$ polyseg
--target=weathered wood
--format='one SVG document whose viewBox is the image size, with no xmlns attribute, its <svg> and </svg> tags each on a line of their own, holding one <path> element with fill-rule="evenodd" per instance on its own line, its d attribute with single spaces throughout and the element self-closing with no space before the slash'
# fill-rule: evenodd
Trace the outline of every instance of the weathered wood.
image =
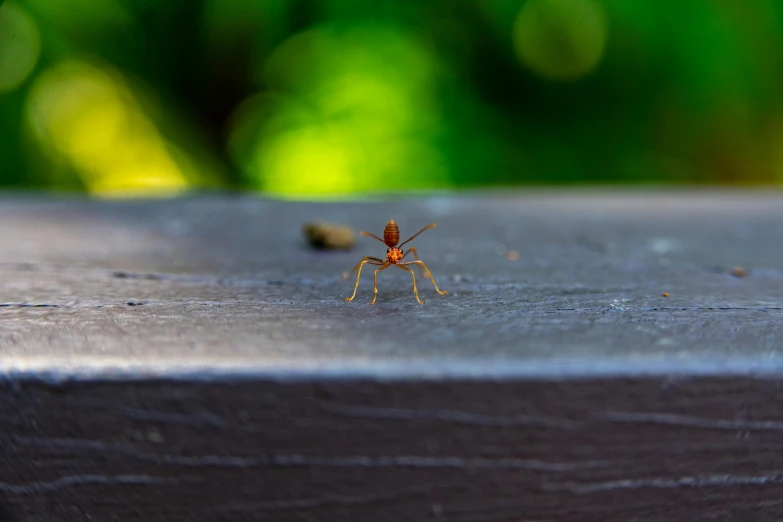
<svg viewBox="0 0 783 522">
<path fill-rule="evenodd" d="M 156 202 L 101 202 L 31 197 L 0 201 L 0 480 L 0 521 L 57 520 L 428 520 L 483 521 L 554 520 L 783 519 L 783 390 L 783 197 L 776 194 L 528 192 L 333 204 L 270 202 L 247 197 L 208 196 Z M 393 218 L 406 237 L 433 220 L 439 225 L 413 242 L 447 296 L 437 296 L 428 281 L 420 280 L 421 307 L 413 297 L 409 274 L 392 268 L 379 274 L 379 297 L 372 308 L 372 274 L 364 275 L 355 302 L 344 302 L 354 285 L 340 277 L 364 255 L 383 255 L 386 247 L 367 237 L 351 252 L 311 251 L 301 235 L 302 222 L 321 219 L 378 232 Z M 504 254 L 510 248 L 520 255 L 515 262 Z"/>
</svg>

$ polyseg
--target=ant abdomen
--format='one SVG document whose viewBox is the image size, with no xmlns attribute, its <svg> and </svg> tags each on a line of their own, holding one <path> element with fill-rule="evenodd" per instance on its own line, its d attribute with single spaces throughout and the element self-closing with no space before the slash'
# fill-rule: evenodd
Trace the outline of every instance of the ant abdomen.
<svg viewBox="0 0 783 522">
<path fill-rule="evenodd" d="M 384 231 L 384 241 L 387 246 L 392 247 L 396 246 L 399 241 L 400 236 L 398 226 L 394 220 L 390 220 L 386 225 Z"/>
</svg>

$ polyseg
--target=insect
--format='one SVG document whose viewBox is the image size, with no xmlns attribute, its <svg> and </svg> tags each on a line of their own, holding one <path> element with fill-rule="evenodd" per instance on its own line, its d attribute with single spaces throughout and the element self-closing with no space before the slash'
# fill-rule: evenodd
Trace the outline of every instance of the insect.
<svg viewBox="0 0 783 522">
<path fill-rule="evenodd" d="M 365 264 L 379 266 L 374 273 L 374 296 L 370 304 L 374 304 L 377 298 L 377 273 L 391 266 L 396 266 L 411 273 L 414 293 L 419 304 L 424 304 L 418 294 L 415 275 L 408 265 L 419 265 L 421 277 L 426 276 L 431 280 L 438 294 L 444 295 L 448 292 L 440 290 L 426 265 L 419 259 L 415 248 L 411 247 L 407 252 L 403 252 L 401 247 L 412 240 L 425 231 L 436 226 L 435 222 L 426 226 L 407 240 L 398 245 L 400 236 L 398 225 L 392 220 L 387 223 L 384 230 L 383 239 L 371 233 L 362 231 L 360 235 L 372 237 L 386 244 L 388 246 L 385 260 L 370 256 L 366 256 L 352 269 L 350 273 L 358 269 L 357 277 L 353 295 L 345 300 L 352 301 L 356 294 L 362 269 Z M 404 257 L 409 253 L 413 253 L 415 261 L 404 261 Z M 348 273 L 344 277 L 348 279 Z"/>
</svg>

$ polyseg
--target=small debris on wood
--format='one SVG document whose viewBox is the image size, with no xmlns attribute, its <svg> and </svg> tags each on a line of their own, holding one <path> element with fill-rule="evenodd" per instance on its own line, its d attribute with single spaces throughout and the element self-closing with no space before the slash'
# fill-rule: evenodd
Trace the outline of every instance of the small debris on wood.
<svg viewBox="0 0 783 522">
<path fill-rule="evenodd" d="M 608 251 L 611 245 L 605 241 L 591 236 L 583 232 L 579 232 L 575 238 L 575 242 L 588 250 L 598 253 L 604 253 Z"/>
<path fill-rule="evenodd" d="M 743 268 L 738 266 L 736 266 L 731 269 L 731 275 L 735 277 L 740 278 L 744 277 L 748 274 L 747 273 L 746 269 Z"/>
<path fill-rule="evenodd" d="M 147 430 L 146 437 L 147 440 L 156 444 L 163 444 L 165 441 L 165 437 L 158 427 L 152 427 Z"/>
<path fill-rule="evenodd" d="M 355 231 L 350 227 L 345 225 L 322 222 L 308 222 L 303 225 L 303 232 L 310 246 L 319 249 L 342 249 L 346 250 L 352 248 L 355 242 Z"/>
<path fill-rule="evenodd" d="M 507 246 L 501 243 L 495 247 L 495 253 L 499 256 L 505 256 L 507 260 L 512 261 L 517 261 L 519 258 L 519 253 L 515 250 L 509 250 Z"/>
<path fill-rule="evenodd" d="M 452 282 L 457 283 L 470 283 L 472 279 L 468 277 L 460 274 L 456 274 L 451 277 Z"/>
</svg>

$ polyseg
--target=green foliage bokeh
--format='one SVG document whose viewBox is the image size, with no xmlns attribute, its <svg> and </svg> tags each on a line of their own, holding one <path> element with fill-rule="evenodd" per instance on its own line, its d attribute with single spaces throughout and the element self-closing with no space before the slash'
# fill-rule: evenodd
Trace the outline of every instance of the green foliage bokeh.
<svg viewBox="0 0 783 522">
<path fill-rule="evenodd" d="M 171 193 L 192 188 L 222 187 L 256 190 L 286 197 L 334 197 L 375 192 L 525 184 L 663 183 L 778 184 L 783 180 L 783 116 L 779 94 L 783 80 L 783 5 L 775 0 L 713 2 L 709 0 L 384 0 L 372 2 L 361 0 L 103 0 L 0 0 L 0 185 L 79 190 L 99 195 Z"/>
</svg>

